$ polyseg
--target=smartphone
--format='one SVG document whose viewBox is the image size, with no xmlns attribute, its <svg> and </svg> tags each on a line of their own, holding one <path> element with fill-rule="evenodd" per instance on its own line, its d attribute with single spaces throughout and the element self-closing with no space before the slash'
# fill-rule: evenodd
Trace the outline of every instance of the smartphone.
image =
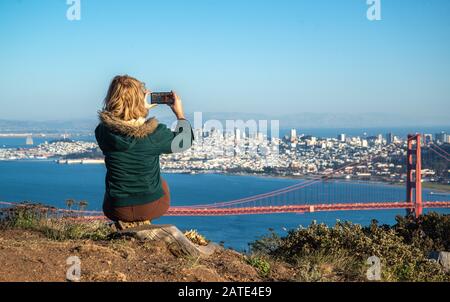
<svg viewBox="0 0 450 302">
<path fill-rule="evenodd" d="M 172 92 L 155 92 L 151 93 L 151 104 L 162 104 L 173 105 L 174 101 L 173 94 Z"/>
</svg>

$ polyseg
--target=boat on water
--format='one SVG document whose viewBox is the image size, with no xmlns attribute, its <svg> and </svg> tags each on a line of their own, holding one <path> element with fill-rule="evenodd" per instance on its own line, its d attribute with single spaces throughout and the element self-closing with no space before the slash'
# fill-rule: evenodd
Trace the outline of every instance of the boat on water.
<svg viewBox="0 0 450 302">
<path fill-rule="evenodd" d="M 104 164 L 104 159 L 85 159 L 81 161 L 81 164 Z"/>
<path fill-rule="evenodd" d="M 60 159 L 56 161 L 59 164 L 69 164 L 67 165 L 74 164 L 104 164 L 104 159 Z"/>
<path fill-rule="evenodd" d="M 65 159 L 60 159 L 56 161 L 59 164 L 81 164 L 82 160 L 78 160 L 77 158 L 77 160 Z"/>
</svg>

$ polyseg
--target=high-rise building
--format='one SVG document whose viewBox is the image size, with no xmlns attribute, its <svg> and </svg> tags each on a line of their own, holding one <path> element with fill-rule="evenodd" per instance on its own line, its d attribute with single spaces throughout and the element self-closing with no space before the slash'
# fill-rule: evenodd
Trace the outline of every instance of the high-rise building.
<svg viewBox="0 0 450 302">
<path fill-rule="evenodd" d="M 442 131 L 442 132 L 435 134 L 435 141 L 439 143 L 442 143 L 447 142 L 447 135 L 445 131 Z"/>
<path fill-rule="evenodd" d="M 339 134 L 337 138 L 340 142 L 345 142 L 346 138 L 346 134 L 342 133 L 343 134 Z"/>
<path fill-rule="evenodd" d="M 292 128 L 290 132 L 290 138 L 291 142 L 293 142 L 297 141 L 297 133 L 296 129 Z"/>
<path fill-rule="evenodd" d="M 400 144 L 402 141 L 400 137 L 396 136 L 394 136 L 393 139 L 393 143 L 398 144 Z"/>
<path fill-rule="evenodd" d="M 264 140 L 264 134 L 260 132 L 258 132 L 257 135 L 257 137 L 256 137 L 259 142 L 263 142 Z"/>
<path fill-rule="evenodd" d="M 238 142 L 239 142 L 241 138 L 241 133 L 240 129 L 236 128 L 235 129 L 234 133 L 235 141 Z"/>
<path fill-rule="evenodd" d="M 393 133 L 387 133 L 386 136 L 386 144 L 388 144 L 388 145 L 393 143 L 394 141 L 394 137 Z"/>
<path fill-rule="evenodd" d="M 366 138 L 368 141 L 370 145 L 381 145 L 383 143 L 383 139 L 381 134 L 380 134 L 376 136 L 369 136 Z"/>
<path fill-rule="evenodd" d="M 203 139 L 203 129 L 198 128 L 194 130 L 194 136 L 196 141 L 198 141 L 202 139 Z"/>
</svg>

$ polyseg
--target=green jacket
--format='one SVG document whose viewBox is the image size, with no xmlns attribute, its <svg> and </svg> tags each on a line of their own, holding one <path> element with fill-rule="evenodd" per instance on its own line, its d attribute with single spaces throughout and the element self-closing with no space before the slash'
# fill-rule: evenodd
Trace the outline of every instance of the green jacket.
<svg viewBox="0 0 450 302">
<path fill-rule="evenodd" d="M 99 113 L 100 124 L 95 128 L 95 133 L 98 144 L 105 157 L 105 163 L 107 170 L 105 181 L 106 194 L 114 207 L 119 207 L 146 204 L 156 200 L 164 195 L 161 182 L 159 155 L 171 153 L 171 146 L 173 139 L 179 134 L 171 131 L 165 124 L 159 124 L 155 118 L 149 118 L 142 126 L 132 126 L 118 119 L 105 110 Z"/>
</svg>

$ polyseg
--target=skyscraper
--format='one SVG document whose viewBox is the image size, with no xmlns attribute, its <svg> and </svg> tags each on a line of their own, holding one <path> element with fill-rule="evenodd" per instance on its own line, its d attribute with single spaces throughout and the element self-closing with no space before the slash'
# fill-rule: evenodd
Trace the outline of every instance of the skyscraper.
<svg viewBox="0 0 450 302">
<path fill-rule="evenodd" d="M 241 133 L 240 129 L 236 128 L 235 129 L 234 133 L 235 141 L 236 143 L 240 141 L 241 137 Z"/>
<path fill-rule="evenodd" d="M 393 143 L 394 141 L 394 137 L 393 133 L 387 133 L 386 136 L 386 144 L 388 144 L 388 145 Z"/>
<path fill-rule="evenodd" d="M 292 128 L 290 132 L 290 138 L 291 142 L 293 142 L 297 141 L 297 134 L 296 129 Z"/>
<path fill-rule="evenodd" d="M 445 131 L 443 131 L 441 132 L 436 134 L 435 137 L 435 141 L 441 143 L 443 143 L 447 141 L 447 135 Z"/>
</svg>

